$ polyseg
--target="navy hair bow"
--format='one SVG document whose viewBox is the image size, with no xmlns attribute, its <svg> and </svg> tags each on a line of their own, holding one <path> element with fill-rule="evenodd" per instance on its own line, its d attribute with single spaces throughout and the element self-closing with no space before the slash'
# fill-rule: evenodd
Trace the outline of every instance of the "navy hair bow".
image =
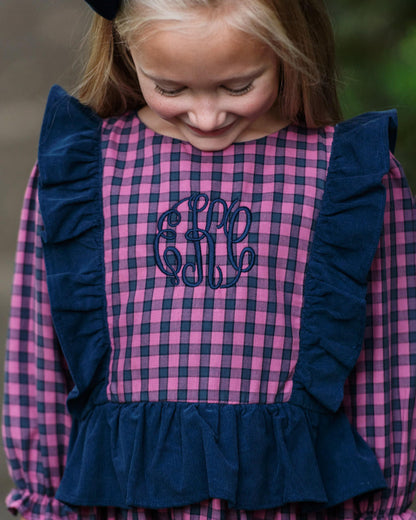
<svg viewBox="0 0 416 520">
<path fill-rule="evenodd" d="M 113 20 L 117 13 L 120 6 L 121 0 L 85 0 L 94 10 L 96 12 L 103 17 L 109 20 Z"/>
</svg>

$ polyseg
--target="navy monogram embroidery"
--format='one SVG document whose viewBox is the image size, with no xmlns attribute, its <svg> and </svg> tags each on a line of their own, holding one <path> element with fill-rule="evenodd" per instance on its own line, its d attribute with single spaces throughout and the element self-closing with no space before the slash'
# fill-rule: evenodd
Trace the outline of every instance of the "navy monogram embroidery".
<svg viewBox="0 0 416 520">
<path fill-rule="evenodd" d="M 229 207 L 223 199 L 218 198 L 210 202 L 207 194 L 197 193 L 183 199 L 178 202 L 170 209 L 161 215 L 158 221 L 158 232 L 154 240 L 154 253 L 157 266 L 175 285 L 179 285 L 181 276 L 184 284 L 190 287 L 199 286 L 203 281 L 203 256 L 201 250 L 201 242 L 205 240 L 207 244 L 207 279 L 209 286 L 213 289 L 232 287 L 237 283 L 243 273 L 250 271 L 254 265 L 256 256 L 253 248 L 248 246 L 243 248 L 237 258 L 233 246 L 243 241 L 248 235 L 252 221 L 252 216 L 248 207 L 238 207 L 239 199 L 233 200 Z M 228 264 L 232 266 L 236 274 L 231 280 L 225 280 L 221 267 L 215 264 L 215 241 L 210 231 L 214 217 L 214 209 L 216 205 L 222 209 L 222 220 L 215 226 L 218 230 L 222 229 L 226 239 L 227 257 Z M 194 261 L 183 264 L 182 255 L 174 245 L 167 245 L 178 238 L 176 228 L 183 220 L 184 211 L 191 225 L 184 235 L 187 241 L 193 244 L 194 256 Z M 245 225 L 240 235 L 235 231 L 240 218 Z M 205 226 L 201 227 L 199 220 L 202 212 L 205 212 Z M 162 255 L 160 250 L 165 246 Z"/>
</svg>

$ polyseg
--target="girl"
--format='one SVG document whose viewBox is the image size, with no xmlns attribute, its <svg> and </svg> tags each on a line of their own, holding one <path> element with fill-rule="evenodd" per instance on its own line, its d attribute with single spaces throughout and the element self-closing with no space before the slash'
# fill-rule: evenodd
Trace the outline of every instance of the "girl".
<svg viewBox="0 0 416 520">
<path fill-rule="evenodd" d="M 416 434 L 414 408 L 416 369 L 415 205 L 400 168 L 390 151 L 395 145 L 396 113 L 370 113 L 342 123 L 336 94 L 332 33 L 321 0 L 125 0 L 89 1 L 97 15 L 93 22 L 91 57 L 77 101 L 58 87 L 51 90 L 40 138 L 39 155 L 26 196 L 19 242 L 7 356 L 4 431 L 6 451 L 16 488 L 7 498 L 8 507 L 28 519 L 260 518 L 277 520 L 346 518 L 416 518 L 409 509 L 414 491 Z"/>
</svg>

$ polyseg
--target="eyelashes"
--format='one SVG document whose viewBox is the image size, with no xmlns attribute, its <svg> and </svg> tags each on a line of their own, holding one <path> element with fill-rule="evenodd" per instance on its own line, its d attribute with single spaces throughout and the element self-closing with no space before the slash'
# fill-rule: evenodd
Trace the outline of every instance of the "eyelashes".
<svg viewBox="0 0 416 520">
<path fill-rule="evenodd" d="M 164 88 L 159 85 L 155 84 L 155 91 L 161 95 L 169 97 L 174 97 L 186 90 L 186 87 L 182 87 L 177 89 L 168 89 Z M 245 94 L 251 91 L 253 87 L 253 82 L 250 83 L 241 88 L 237 89 L 233 89 L 223 86 L 221 87 L 225 90 L 231 95 L 236 96 L 240 96 Z"/>
<path fill-rule="evenodd" d="M 164 96 L 173 97 L 179 94 L 184 90 L 185 90 L 185 87 L 184 87 L 177 89 L 167 89 L 163 88 L 156 84 L 155 87 L 155 91 Z"/>
<path fill-rule="evenodd" d="M 243 95 L 251 91 L 253 87 L 253 82 L 250 82 L 249 84 L 241 88 L 237 89 L 232 89 L 225 87 L 223 87 L 224 89 L 232 95 L 239 96 L 239 95 Z"/>
</svg>

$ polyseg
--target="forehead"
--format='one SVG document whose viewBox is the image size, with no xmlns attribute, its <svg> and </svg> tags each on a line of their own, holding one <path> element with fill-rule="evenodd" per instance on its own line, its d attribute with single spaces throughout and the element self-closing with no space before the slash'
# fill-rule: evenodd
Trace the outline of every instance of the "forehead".
<svg viewBox="0 0 416 520">
<path fill-rule="evenodd" d="M 205 27 L 202 19 L 198 23 L 185 25 L 178 22 L 169 22 L 157 23 L 147 34 L 145 38 L 136 44 L 132 45 L 131 51 L 136 64 L 147 72 L 158 77 L 168 77 L 173 80 L 182 80 L 183 76 L 204 77 L 211 74 L 216 79 L 223 77 L 242 76 L 252 69 L 257 69 L 263 65 L 266 66 L 274 62 L 276 58 L 272 50 L 254 37 L 235 28 L 224 22 L 206 22 Z"/>
</svg>

